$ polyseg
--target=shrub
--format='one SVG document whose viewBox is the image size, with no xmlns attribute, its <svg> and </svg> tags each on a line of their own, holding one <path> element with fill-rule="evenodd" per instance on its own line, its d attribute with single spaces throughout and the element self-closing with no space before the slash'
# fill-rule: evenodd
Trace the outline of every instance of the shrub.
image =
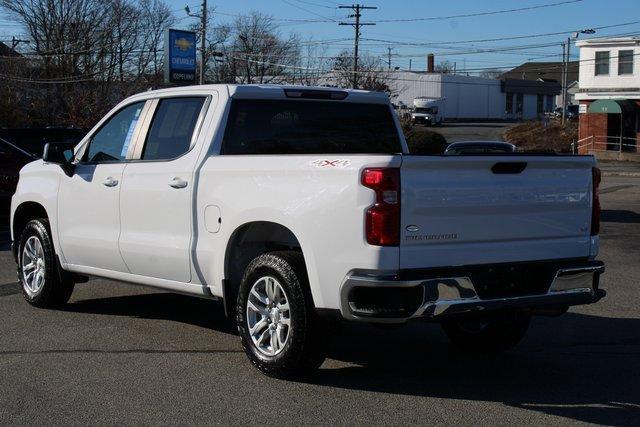
<svg viewBox="0 0 640 427">
<path fill-rule="evenodd" d="M 571 152 L 571 143 L 577 139 L 577 122 L 567 122 L 564 126 L 558 121 L 551 121 L 547 122 L 539 121 L 529 121 L 510 128 L 505 131 L 504 138 L 506 141 L 516 145 L 519 151 L 550 152 L 566 153 Z"/>
<path fill-rule="evenodd" d="M 444 136 L 437 132 L 429 130 L 413 130 L 410 132 L 405 134 L 409 148 L 410 154 L 419 154 L 426 155 L 443 154 L 448 144 Z"/>
</svg>

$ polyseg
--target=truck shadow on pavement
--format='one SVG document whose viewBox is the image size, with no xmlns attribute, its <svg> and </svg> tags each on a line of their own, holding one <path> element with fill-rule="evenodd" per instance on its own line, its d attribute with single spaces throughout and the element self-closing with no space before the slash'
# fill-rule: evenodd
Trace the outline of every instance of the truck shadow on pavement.
<svg viewBox="0 0 640 427">
<path fill-rule="evenodd" d="M 496 355 L 463 353 L 450 346 L 439 325 L 416 321 L 404 327 L 391 329 L 362 324 L 346 324 L 331 343 L 328 358 L 342 362 L 335 369 L 331 360 L 306 382 L 322 386 L 411 396 L 466 400 L 501 404 L 584 422 L 603 424 L 636 424 L 640 416 L 640 318 L 608 318 L 568 312 L 560 318 L 534 318 L 528 335 L 520 345 L 511 352 Z M 222 304 L 168 293 L 155 293 L 82 300 L 67 305 L 65 310 L 72 312 L 126 316 L 174 321 L 190 324 L 228 334 L 235 334 L 235 328 L 225 319 Z"/>
<path fill-rule="evenodd" d="M 310 382 L 327 386 L 405 395 L 502 403 L 506 405 L 585 422 L 611 425 L 636 424 L 640 417 L 640 319 L 616 319 L 571 313 L 558 318 L 535 318 L 528 335 L 518 347 L 510 352 L 496 355 L 463 353 L 450 346 L 437 324 L 415 323 L 394 331 L 384 330 L 364 325 L 350 325 L 334 343 L 329 357 L 357 365 L 338 369 L 323 369 Z"/>
<path fill-rule="evenodd" d="M 81 300 L 65 305 L 63 310 L 68 312 L 98 314 L 173 321 L 192 325 L 214 330 L 219 332 L 235 334 L 236 330 L 234 325 L 225 318 L 223 306 L 221 302 L 168 293 L 155 293 L 149 294 L 132 295 Z"/>
<path fill-rule="evenodd" d="M 640 223 L 640 214 L 633 211 L 627 210 L 602 210 L 601 214 L 601 218 L 602 222 L 625 223 Z"/>
</svg>

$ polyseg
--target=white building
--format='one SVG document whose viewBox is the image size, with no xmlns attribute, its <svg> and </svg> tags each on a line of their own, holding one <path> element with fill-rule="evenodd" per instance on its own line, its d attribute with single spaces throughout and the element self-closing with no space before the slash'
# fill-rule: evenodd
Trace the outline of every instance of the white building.
<svg viewBox="0 0 640 427">
<path fill-rule="evenodd" d="M 640 37 L 625 37 L 621 38 L 599 38 L 579 41 L 575 44 L 580 50 L 579 92 L 575 96 L 580 105 L 580 141 L 592 140 L 592 145 L 584 144 L 585 150 L 636 151 L 638 147 L 637 140 L 640 135 Z"/>
<path fill-rule="evenodd" d="M 404 71 L 390 72 L 388 80 L 394 94 L 392 100 L 393 104 L 412 106 L 416 97 L 445 98 L 445 109 L 444 116 L 445 120 L 493 120 L 516 119 L 533 119 L 539 117 L 546 111 L 552 111 L 555 107 L 555 97 L 560 91 L 559 85 L 553 83 L 511 79 L 504 80 L 449 74 Z"/>
</svg>

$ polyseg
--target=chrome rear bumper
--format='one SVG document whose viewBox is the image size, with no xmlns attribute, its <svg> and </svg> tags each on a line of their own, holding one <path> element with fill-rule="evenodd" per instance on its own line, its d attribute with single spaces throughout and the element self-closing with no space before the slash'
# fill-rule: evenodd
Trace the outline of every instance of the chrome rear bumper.
<svg viewBox="0 0 640 427">
<path fill-rule="evenodd" d="M 599 288 L 599 277 L 604 271 L 604 264 L 599 261 L 589 261 L 582 265 L 558 267 L 545 293 L 494 298 L 481 298 L 478 294 L 471 278 L 466 276 L 432 277 L 422 279 L 400 280 L 390 275 L 377 275 L 373 272 L 353 271 L 345 278 L 341 290 L 341 314 L 345 319 L 379 323 L 401 323 L 414 318 L 442 319 L 446 317 L 475 314 L 491 310 L 512 309 L 559 308 L 596 302 L 607 294 Z M 360 307 L 353 300 L 353 291 L 359 288 L 387 289 L 391 296 L 396 289 L 407 288 L 422 289 L 422 299 L 403 312 L 385 310 L 384 306 L 378 310 Z"/>
</svg>

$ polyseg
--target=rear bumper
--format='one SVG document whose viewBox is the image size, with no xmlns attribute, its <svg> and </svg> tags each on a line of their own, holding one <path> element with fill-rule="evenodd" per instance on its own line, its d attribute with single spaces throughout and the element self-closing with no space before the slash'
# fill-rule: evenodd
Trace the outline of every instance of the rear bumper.
<svg viewBox="0 0 640 427">
<path fill-rule="evenodd" d="M 494 310 L 515 309 L 525 310 L 548 309 L 561 309 L 576 305 L 590 304 L 598 301 L 607 294 L 604 290 L 599 289 L 599 277 L 604 271 L 604 264 L 599 261 L 585 261 L 573 263 L 559 263 L 545 266 L 553 272 L 550 280 L 541 287 L 542 291 L 537 293 L 484 298 L 480 296 L 476 290 L 480 284 L 473 282 L 472 278 L 478 275 L 465 276 L 458 274 L 465 269 L 451 268 L 451 274 L 443 274 L 443 270 L 439 268 L 437 278 L 425 272 L 423 277 L 413 277 L 409 280 L 402 280 L 403 274 L 393 275 L 362 271 L 353 271 L 345 278 L 341 290 L 341 314 L 344 319 L 378 323 L 401 323 L 414 318 L 423 318 L 439 320 L 456 316 L 471 315 Z M 491 271 L 491 266 L 486 266 L 487 271 Z"/>
</svg>

